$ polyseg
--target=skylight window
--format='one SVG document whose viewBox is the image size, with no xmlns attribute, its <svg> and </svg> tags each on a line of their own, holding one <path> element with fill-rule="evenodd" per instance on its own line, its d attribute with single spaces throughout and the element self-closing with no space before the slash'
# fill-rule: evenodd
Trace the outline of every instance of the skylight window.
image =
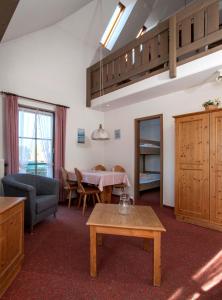
<svg viewBox="0 0 222 300">
<path fill-rule="evenodd" d="M 136 37 L 137 38 L 141 37 L 146 31 L 147 29 L 148 28 L 144 25 L 139 31 Z"/>
<path fill-rule="evenodd" d="M 101 41 L 100 41 L 102 45 L 110 50 L 108 46 L 108 44 L 111 38 L 114 33 L 121 18 L 125 9 L 125 6 L 120 2 L 119 2 L 114 12 L 106 29 L 102 37 Z"/>
</svg>

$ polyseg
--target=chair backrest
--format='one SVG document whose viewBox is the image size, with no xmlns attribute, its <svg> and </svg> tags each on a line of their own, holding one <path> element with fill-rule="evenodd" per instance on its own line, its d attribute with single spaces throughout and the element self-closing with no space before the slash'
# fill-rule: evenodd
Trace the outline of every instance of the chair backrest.
<svg viewBox="0 0 222 300">
<path fill-rule="evenodd" d="M 119 165 L 115 165 L 113 168 L 113 171 L 118 172 L 126 172 L 124 168 L 123 167 Z"/>
<path fill-rule="evenodd" d="M 97 165 L 92 169 L 102 171 L 106 171 L 106 170 L 105 166 L 104 166 L 100 164 L 98 165 Z"/>
<path fill-rule="evenodd" d="M 81 182 L 82 182 L 83 177 L 82 176 L 81 172 L 76 168 L 74 169 L 75 171 L 75 173 L 77 181 L 78 189 L 76 190 L 80 193 L 85 193 L 85 190 Z"/>
<path fill-rule="evenodd" d="M 64 185 L 64 187 L 68 187 L 69 189 L 70 185 L 69 183 L 68 179 L 69 181 L 68 172 L 62 167 L 61 166 L 62 177 Z"/>
<path fill-rule="evenodd" d="M 45 177 L 37 175 L 30 174 L 26 173 L 15 173 L 17 174 L 13 174 L 5 176 L 5 179 L 11 181 L 19 182 L 25 184 L 30 185 L 36 188 L 37 188 L 38 182 L 44 180 Z"/>
</svg>

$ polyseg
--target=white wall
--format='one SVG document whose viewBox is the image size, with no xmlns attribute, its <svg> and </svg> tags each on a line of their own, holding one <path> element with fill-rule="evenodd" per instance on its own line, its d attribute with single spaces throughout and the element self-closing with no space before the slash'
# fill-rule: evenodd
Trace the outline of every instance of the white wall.
<svg viewBox="0 0 222 300">
<path fill-rule="evenodd" d="M 69 17 L 69 22 L 64 21 L 48 28 L 12 41 L 0 44 L 0 90 L 8 91 L 13 93 L 69 106 L 67 118 L 66 162 L 66 167 L 71 170 L 76 166 L 83 169 L 93 166 L 94 164 L 103 163 L 104 157 L 104 150 L 103 143 L 90 140 L 90 136 L 93 129 L 97 128 L 99 123 L 103 123 L 104 119 L 103 113 L 93 111 L 87 108 L 85 104 L 86 100 L 86 84 L 85 80 L 86 76 L 86 69 L 91 63 L 97 50 L 84 41 L 88 39 L 83 34 L 82 39 L 75 35 L 75 31 L 78 32 L 78 28 L 70 30 L 80 17 L 84 20 L 86 26 L 90 27 L 90 22 L 93 18 L 92 4 L 95 8 L 96 2 L 85 7 L 76 15 Z M 77 128 L 86 128 L 87 143 L 83 145 L 76 144 Z M 4 158 L 3 142 L 2 99 L 0 99 L 0 158 Z"/>
<path fill-rule="evenodd" d="M 137 118 L 159 114 L 163 114 L 163 124 L 164 128 L 163 133 L 164 166 L 163 175 L 163 201 L 165 205 L 174 206 L 174 122 L 173 115 L 175 115 L 198 111 L 203 109 L 201 105 L 206 100 L 216 97 L 222 97 L 222 85 L 215 83 L 210 83 L 187 90 L 164 96 L 110 111 L 105 113 L 105 128 L 113 135 L 114 129 L 121 129 L 121 139 L 108 141 L 105 144 L 105 164 L 109 167 L 117 163 L 123 165 L 126 169 L 131 181 L 131 194 L 133 193 L 134 175 L 134 141 L 135 137 L 134 130 L 134 119 Z"/>
</svg>

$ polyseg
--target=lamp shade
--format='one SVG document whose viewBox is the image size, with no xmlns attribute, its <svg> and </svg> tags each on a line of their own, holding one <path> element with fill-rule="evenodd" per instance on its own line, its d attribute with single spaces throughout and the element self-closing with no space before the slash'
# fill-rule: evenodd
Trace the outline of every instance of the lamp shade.
<svg viewBox="0 0 222 300">
<path fill-rule="evenodd" d="M 102 124 L 100 124 L 98 129 L 97 129 L 93 131 L 91 136 L 92 140 L 109 140 L 109 136 L 108 132 L 107 132 L 102 128 Z"/>
</svg>

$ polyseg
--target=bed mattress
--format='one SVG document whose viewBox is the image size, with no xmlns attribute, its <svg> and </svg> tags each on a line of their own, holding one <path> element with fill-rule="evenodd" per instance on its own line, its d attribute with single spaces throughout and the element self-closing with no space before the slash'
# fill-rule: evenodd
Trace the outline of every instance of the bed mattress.
<svg viewBox="0 0 222 300">
<path fill-rule="evenodd" d="M 159 180 L 160 180 L 160 174 L 152 173 L 146 174 L 148 173 L 141 173 L 140 176 L 140 184 L 149 183 Z"/>
</svg>

